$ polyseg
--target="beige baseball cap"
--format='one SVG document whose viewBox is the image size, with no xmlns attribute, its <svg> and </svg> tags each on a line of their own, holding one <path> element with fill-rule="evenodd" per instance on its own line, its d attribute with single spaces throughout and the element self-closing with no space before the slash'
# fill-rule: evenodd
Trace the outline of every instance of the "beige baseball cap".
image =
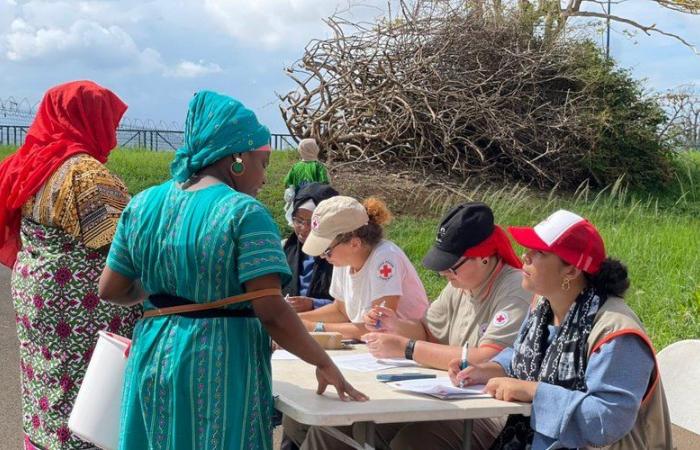
<svg viewBox="0 0 700 450">
<path fill-rule="evenodd" d="M 301 139 L 298 148 L 302 160 L 307 161 L 314 161 L 318 160 L 318 156 L 320 152 L 318 145 L 315 139 L 311 138 Z"/>
<path fill-rule="evenodd" d="M 341 234 L 351 232 L 369 223 L 369 217 L 364 206 L 354 198 L 345 196 L 335 196 L 320 202 L 313 213 L 311 221 L 311 230 L 302 248 L 303 252 L 311 256 L 319 256 L 328 248 L 336 237 Z"/>
</svg>

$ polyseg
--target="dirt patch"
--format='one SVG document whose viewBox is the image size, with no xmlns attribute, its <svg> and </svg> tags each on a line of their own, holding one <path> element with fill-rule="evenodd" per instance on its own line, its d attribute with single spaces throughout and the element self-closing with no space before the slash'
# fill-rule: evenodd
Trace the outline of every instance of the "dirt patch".
<svg viewBox="0 0 700 450">
<path fill-rule="evenodd" d="M 329 165 L 331 183 L 342 194 L 360 199 L 375 196 L 384 200 L 395 215 L 408 215 L 419 218 L 433 218 L 441 216 L 447 209 L 461 202 L 479 200 L 483 198 L 481 194 L 496 189 L 506 192 L 523 188 L 516 185 L 508 185 L 485 179 L 471 178 L 458 183 L 446 176 L 438 174 L 423 174 L 419 172 L 386 165 L 359 163 L 342 163 L 335 165 Z"/>
</svg>

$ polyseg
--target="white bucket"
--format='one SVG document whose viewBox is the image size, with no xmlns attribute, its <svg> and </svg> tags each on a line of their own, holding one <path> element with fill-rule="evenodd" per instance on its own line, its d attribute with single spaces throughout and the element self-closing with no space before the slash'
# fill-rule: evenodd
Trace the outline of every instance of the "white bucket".
<svg viewBox="0 0 700 450">
<path fill-rule="evenodd" d="M 75 435 L 84 440 L 90 442 L 103 449 L 114 450 L 118 449 L 119 439 L 123 381 L 131 340 L 105 331 L 100 331 L 98 339 L 68 422 L 69 428 Z"/>
</svg>

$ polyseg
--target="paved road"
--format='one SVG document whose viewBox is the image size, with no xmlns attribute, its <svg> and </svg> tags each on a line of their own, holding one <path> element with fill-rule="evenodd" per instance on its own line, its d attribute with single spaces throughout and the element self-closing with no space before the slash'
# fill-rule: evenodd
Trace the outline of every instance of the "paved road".
<svg viewBox="0 0 700 450">
<path fill-rule="evenodd" d="M 10 293 L 9 281 L 11 273 L 5 268 L 0 265 L 0 386 L 2 386 L 2 399 L 0 405 L 0 448 L 10 450 L 22 448 L 21 441 L 21 418 L 19 368 L 18 343 L 16 338 L 15 315 Z"/>
</svg>

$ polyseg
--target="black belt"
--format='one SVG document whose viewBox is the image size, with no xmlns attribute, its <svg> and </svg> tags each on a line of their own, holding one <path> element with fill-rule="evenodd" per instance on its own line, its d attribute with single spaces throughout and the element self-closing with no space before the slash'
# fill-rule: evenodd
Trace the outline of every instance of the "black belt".
<svg viewBox="0 0 700 450">
<path fill-rule="evenodd" d="M 179 316 L 191 318 L 216 318 L 220 317 L 233 318 L 255 318 L 256 314 L 252 308 L 238 309 L 231 309 L 217 308 L 202 311 L 186 312 L 175 314 Z M 190 305 L 196 303 L 187 299 L 169 294 L 153 294 L 149 296 L 150 302 L 158 309 L 177 306 Z"/>
</svg>

